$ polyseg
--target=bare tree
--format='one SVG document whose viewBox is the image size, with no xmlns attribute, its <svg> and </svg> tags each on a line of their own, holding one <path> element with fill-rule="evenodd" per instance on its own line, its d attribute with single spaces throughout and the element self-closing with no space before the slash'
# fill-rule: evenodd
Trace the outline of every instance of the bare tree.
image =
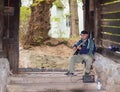
<svg viewBox="0 0 120 92">
<path fill-rule="evenodd" d="M 79 25 L 78 12 L 78 7 L 77 0 L 69 0 L 70 16 L 70 25 L 71 23 L 70 30 L 71 33 L 70 34 L 71 37 L 75 37 L 79 35 L 79 26 L 77 25 Z"/>
</svg>

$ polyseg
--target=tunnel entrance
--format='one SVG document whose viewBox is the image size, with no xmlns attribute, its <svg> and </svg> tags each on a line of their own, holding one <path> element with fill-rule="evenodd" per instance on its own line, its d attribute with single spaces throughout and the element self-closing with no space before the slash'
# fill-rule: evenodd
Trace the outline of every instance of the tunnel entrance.
<svg viewBox="0 0 120 92">
<path fill-rule="evenodd" d="M 120 8 L 118 7 L 120 3 L 119 1 L 103 0 L 91 0 L 93 1 L 87 0 L 83 0 L 84 21 L 84 29 L 88 30 L 88 31 L 93 33 L 95 40 L 95 42 L 98 48 L 98 52 L 108 57 L 112 57 L 110 58 L 113 59 L 117 62 L 119 63 L 119 57 L 120 59 L 119 52 L 120 45 L 119 42 L 120 35 L 119 28 L 120 30 L 119 15 L 119 10 Z M 7 57 L 10 63 L 10 67 L 14 74 L 18 72 L 19 60 L 19 25 L 20 11 L 21 1 L 19 0 L 1 0 L 0 3 L 0 28 L 1 36 L 0 34 L 1 39 L 0 41 L 1 57 Z M 108 50 L 109 47 L 112 47 L 112 49 L 110 49 Z M 117 49 L 114 49 L 113 47 L 117 47 Z M 115 8 L 112 8 L 113 7 Z"/>
</svg>

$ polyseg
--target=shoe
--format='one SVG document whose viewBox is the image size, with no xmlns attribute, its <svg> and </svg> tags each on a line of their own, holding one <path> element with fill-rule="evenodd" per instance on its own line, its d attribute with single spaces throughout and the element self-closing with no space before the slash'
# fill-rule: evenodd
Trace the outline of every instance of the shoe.
<svg viewBox="0 0 120 92">
<path fill-rule="evenodd" d="M 73 73 L 68 72 L 66 73 L 65 74 L 65 75 L 72 76 L 75 74 Z"/>
<path fill-rule="evenodd" d="M 89 75 L 89 73 L 85 72 L 85 75 Z"/>
</svg>

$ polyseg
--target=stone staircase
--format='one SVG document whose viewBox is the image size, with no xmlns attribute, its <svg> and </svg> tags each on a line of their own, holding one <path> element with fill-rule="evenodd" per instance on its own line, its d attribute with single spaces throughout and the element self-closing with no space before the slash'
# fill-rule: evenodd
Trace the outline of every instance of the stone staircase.
<svg viewBox="0 0 120 92">
<path fill-rule="evenodd" d="M 104 92 L 106 91 L 99 91 L 97 90 L 97 86 L 96 83 L 83 83 L 82 80 L 82 73 L 78 72 L 76 72 L 77 76 L 72 76 L 74 77 L 64 75 L 65 72 L 35 72 L 31 73 L 23 73 L 15 75 L 13 75 L 9 77 L 9 82 L 7 86 L 7 92 Z"/>
</svg>

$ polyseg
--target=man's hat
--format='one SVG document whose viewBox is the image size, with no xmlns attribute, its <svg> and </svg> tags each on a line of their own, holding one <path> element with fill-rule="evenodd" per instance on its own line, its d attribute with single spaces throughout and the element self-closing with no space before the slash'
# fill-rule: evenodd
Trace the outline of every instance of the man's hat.
<svg viewBox="0 0 120 92">
<path fill-rule="evenodd" d="M 88 32 L 84 30 L 80 32 L 82 33 L 80 34 L 88 34 Z"/>
</svg>

